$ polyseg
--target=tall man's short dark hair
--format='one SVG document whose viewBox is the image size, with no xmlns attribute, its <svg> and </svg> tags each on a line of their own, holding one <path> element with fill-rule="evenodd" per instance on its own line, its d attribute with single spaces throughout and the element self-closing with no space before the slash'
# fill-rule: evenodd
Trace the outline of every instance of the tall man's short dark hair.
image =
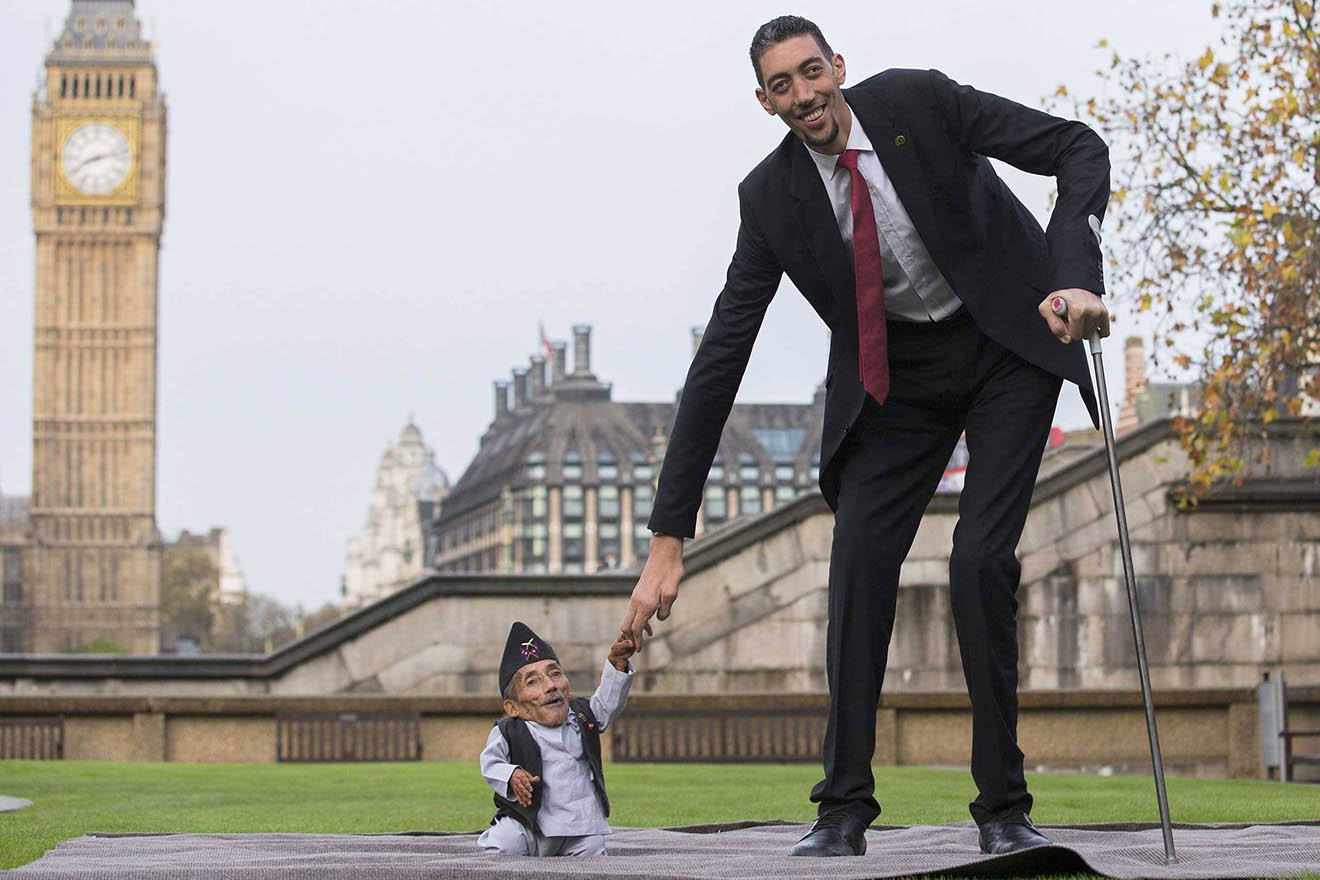
<svg viewBox="0 0 1320 880">
<path fill-rule="evenodd" d="M 786 15 L 778 17 L 760 26 L 753 37 L 750 48 L 750 57 L 759 86 L 764 86 L 764 80 L 760 65 L 761 57 L 775 45 L 796 36 L 807 35 L 813 38 L 828 61 L 834 54 L 817 25 L 809 20 L 799 16 Z"/>
</svg>

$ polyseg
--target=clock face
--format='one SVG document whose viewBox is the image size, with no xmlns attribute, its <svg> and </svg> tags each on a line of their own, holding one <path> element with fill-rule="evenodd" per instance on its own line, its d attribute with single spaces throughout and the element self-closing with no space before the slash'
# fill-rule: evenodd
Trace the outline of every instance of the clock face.
<svg viewBox="0 0 1320 880">
<path fill-rule="evenodd" d="M 65 142 L 61 156 L 61 165 L 65 178 L 82 192 L 91 195 L 103 195 L 114 191 L 127 177 L 132 165 L 132 157 L 128 139 L 118 127 L 105 122 L 93 122 L 82 125 L 73 131 Z"/>
</svg>

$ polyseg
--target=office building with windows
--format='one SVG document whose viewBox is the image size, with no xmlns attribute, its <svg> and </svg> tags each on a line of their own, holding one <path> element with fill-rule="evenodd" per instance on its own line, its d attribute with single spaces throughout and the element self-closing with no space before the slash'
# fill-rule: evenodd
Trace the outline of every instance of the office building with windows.
<svg viewBox="0 0 1320 880">
<path fill-rule="evenodd" d="M 512 381 L 495 381 L 494 417 L 483 436 L 477 454 L 438 509 L 430 531 L 427 552 L 432 566 L 443 572 L 590 572 L 631 568 L 645 559 L 649 548 L 648 520 L 657 476 L 677 403 L 632 403 L 613 400 L 611 386 L 597 379 L 590 367 L 590 326 L 574 327 L 574 366 L 568 372 L 566 343 L 555 343 L 513 372 Z M 763 513 L 803 493 L 816 491 L 824 387 L 801 404 L 734 404 L 709 476 L 697 526 L 699 536 L 743 516 Z"/>
</svg>

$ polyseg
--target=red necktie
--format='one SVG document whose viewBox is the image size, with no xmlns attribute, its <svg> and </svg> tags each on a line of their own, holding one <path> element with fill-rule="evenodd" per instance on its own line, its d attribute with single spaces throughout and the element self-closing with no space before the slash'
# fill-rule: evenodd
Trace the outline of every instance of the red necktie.
<svg viewBox="0 0 1320 880">
<path fill-rule="evenodd" d="M 889 391 L 890 381 L 887 351 L 887 337 L 881 257 L 876 222 L 868 187 L 857 166 L 858 150 L 846 150 L 837 161 L 849 170 L 851 177 L 851 207 L 853 219 L 853 248 L 859 340 L 859 368 L 864 388 L 879 403 L 883 403 Z"/>
</svg>

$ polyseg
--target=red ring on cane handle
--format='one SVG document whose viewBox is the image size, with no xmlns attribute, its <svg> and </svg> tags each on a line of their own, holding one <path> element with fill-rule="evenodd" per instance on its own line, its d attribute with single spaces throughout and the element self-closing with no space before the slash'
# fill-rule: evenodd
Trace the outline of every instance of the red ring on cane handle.
<svg viewBox="0 0 1320 880">
<path fill-rule="evenodd" d="M 1051 303 L 1051 309 L 1054 314 L 1061 317 L 1065 317 L 1067 313 L 1067 302 L 1061 297 L 1055 297 Z"/>
</svg>

